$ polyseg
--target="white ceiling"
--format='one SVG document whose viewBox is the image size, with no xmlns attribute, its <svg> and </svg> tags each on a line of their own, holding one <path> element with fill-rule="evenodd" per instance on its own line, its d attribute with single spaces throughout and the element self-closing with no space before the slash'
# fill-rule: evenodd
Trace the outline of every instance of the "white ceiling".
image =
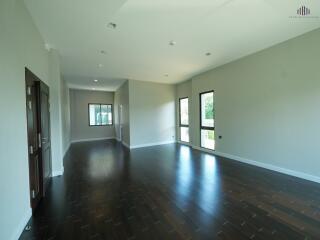
<svg viewBox="0 0 320 240">
<path fill-rule="evenodd" d="M 71 75 L 73 76 L 64 76 L 64 79 L 67 81 L 69 88 L 78 89 L 90 90 L 111 91 L 116 91 L 120 85 L 121 86 L 125 81 L 125 79 L 107 78 L 96 78 L 84 76 Z M 98 79 L 98 82 L 93 81 Z"/>
<path fill-rule="evenodd" d="M 46 42 L 59 50 L 61 57 L 63 74 L 69 83 L 80 88 L 90 88 L 95 87 L 107 90 L 115 89 L 126 79 L 131 79 L 169 83 L 176 83 L 187 79 L 199 73 L 242 57 L 320 27 L 320 0 L 314 0 L 235 0 L 62 0 L 25 0 L 27 7 Z M 292 18 L 303 3 L 310 8 L 313 18 Z M 107 27 L 109 22 L 117 23 L 117 29 L 112 29 Z M 101 86 L 93 83 L 93 79 L 98 79 Z M 168 45 L 171 40 L 176 42 L 175 46 Z M 205 56 L 206 52 L 212 52 L 211 56 Z M 105 50 L 107 54 L 100 54 L 101 50 Z"/>
</svg>

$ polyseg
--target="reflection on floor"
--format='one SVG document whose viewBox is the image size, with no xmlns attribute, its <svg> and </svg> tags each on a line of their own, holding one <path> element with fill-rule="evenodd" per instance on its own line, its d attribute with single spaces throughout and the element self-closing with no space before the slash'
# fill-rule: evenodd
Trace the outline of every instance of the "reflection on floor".
<svg viewBox="0 0 320 240">
<path fill-rule="evenodd" d="M 320 185 L 277 173 L 196 151 L 186 146 L 173 144 L 130 150 L 113 140 L 73 144 L 65 160 L 65 176 L 53 178 L 47 197 L 43 200 L 30 222 L 32 229 L 23 233 L 20 239 L 159 239 L 163 240 L 170 239 L 264 239 L 269 240 L 320 239 Z"/>
</svg>

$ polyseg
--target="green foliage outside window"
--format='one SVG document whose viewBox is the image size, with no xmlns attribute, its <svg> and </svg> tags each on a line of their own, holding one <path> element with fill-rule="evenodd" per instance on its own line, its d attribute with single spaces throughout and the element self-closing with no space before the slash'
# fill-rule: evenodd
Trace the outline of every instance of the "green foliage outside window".
<svg viewBox="0 0 320 240">
<path fill-rule="evenodd" d="M 205 118 L 208 119 L 214 119 L 214 109 L 213 102 L 211 97 L 209 97 L 205 99 Z"/>
<path fill-rule="evenodd" d="M 214 131 L 212 130 L 213 131 L 208 131 L 208 139 L 213 140 L 214 140 Z"/>
</svg>

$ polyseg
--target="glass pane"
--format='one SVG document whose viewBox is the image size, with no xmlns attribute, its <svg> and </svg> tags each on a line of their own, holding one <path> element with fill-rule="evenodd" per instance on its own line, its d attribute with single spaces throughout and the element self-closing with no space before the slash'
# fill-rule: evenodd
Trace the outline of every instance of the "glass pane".
<svg viewBox="0 0 320 240">
<path fill-rule="evenodd" d="M 214 150 L 215 149 L 215 145 L 214 130 L 201 130 L 201 147 L 202 147 Z"/>
<path fill-rule="evenodd" d="M 100 109 L 100 105 L 92 104 L 90 104 L 89 107 L 89 121 L 90 125 L 101 125 L 101 118 Z"/>
<path fill-rule="evenodd" d="M 101 113 L 102 125 L 111 125 L 112 123 L 112 106 L 110 105 L 101 105 Z"/>
<path fill-rule="evenodd" d="M 214 127 L 214 105 L 213 96 L 213 92 L 208 93 L 202 94 L 201 95 L 201 126 L 208 127 Z"/>
<path fill-rule="evenodd" d="M 183 98 L 185 99 L 180 99 L 180 124 L 185 125 L 189 125 L 189 121 L 188 108 L 188 98 Z"/>
<path fill-rule="evenodd" d="M 180 127 L 180 140 L 184 142 L 189 142 L 189 127 Z"/>
</svg>

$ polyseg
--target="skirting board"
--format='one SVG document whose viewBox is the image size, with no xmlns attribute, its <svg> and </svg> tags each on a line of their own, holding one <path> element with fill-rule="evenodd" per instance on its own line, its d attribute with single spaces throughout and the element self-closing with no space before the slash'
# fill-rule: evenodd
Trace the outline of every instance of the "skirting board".
<svg viewBox="0 0 320 240">
<path fill-rule="evenodd" d="M 221 152 L 204 149 L 196 146 L 192 146 L 192 148 L 205 152 L 215 155 L 223 157 L 240 162 L 248 164 L 274 171 L 284 174 L 292 176 L 310 181 L 318 183 L 320 183 L 320 177 L 300 172 L 269 164 L 259 162 L 241 157 Z"/>
<path fill-rule="evenodd" d="M 130 149 L 134 149 L 139 148 L 148 147 L 160 145 L 169 144 L 176 143 L 176 141 L 163 141 L 165 142 L 160 142 L 145 144 L 136 145 L 130 146 Z"/>
<path fill-rule="evenodd" d="M 14 233 L 13 234 L 11 239 L 14 240 L 20 239 L 19 238 L 20 236 L 24 230 L 24 229 L 27 224 L 29 220 L 32 216 L 32 211 L 30 207 L 26 213 L 25 213 L 20 222 L 17 226 L 17 227 Z"/>
<path fill-rule="evenodd" d="M 130 149 L 130 145 L 127 143 L 123 141 L 122 140 L 122 144 L 126 147 Z"/>
<path fill-rule="evenodd" d="M 115 137 L 108 137 L 106 138 L 96 138 L 82 139 L 72 140 L 71 143 L 77 143 L 82 142 L 95 141 L 104 140 L 115 139 Z"/>
</svg>

